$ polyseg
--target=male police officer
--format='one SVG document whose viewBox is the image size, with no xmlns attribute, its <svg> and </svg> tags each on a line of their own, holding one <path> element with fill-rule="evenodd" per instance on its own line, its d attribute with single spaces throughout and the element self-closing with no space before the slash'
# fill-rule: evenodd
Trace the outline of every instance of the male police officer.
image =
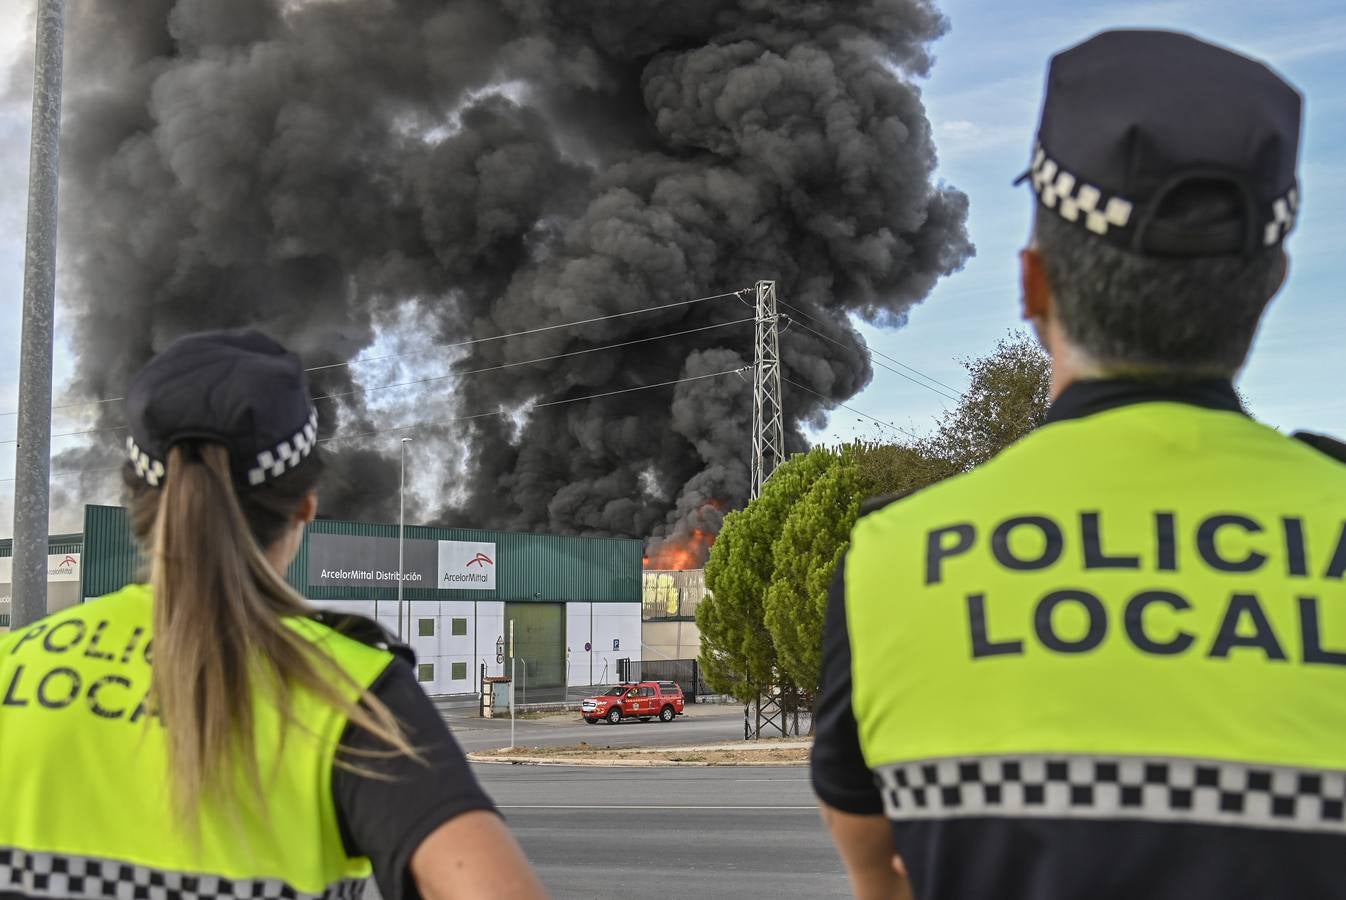
<svg viewBox="0 0 1346 900">
<path fill-rule="evenodd" d="M 890 896 L 908 886 L 918 898 L 1308 898 L 1346 895 L 1346 465 L 1244 416 L 1230 380 L 1244 362 L 1260 318 L 1287 272 L 1283 244 L 1300 206 L 1295 177 L 1302 98 L 1264 65 L 1184 35 L 1130 30 L 1099 35 L 1053 59 L 1029 181 L 1037 197 L 1034 241 L 1022 257 L 1024 311 L 1053 357 L 1053 403 L 1046 426 L 981 468 L 862 517 L 830 602 L 813 779 L 859 897 Z"/>
</svg>

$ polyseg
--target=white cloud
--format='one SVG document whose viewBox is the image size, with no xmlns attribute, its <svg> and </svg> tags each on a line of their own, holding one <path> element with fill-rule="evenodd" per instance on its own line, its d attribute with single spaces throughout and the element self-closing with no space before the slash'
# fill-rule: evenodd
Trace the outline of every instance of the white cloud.
<svg viewBox="0 0 1346 900">
<path fill-rule="evenodd" d="M 1267 59 L 1278 66 L 1334 54 L 1346 54 L 1346 17 L 1297 23 L 1296 29 L 1277 32 L 1260 42 L 1260 49 Z"/>
<path fill-rule="evenodd" d="M 1016 146 L 1023 142 L 1026 128 L 1015 125 L 981 124 L 965 119 L 958 119 L 939 123 L 935 126 L 937 146 L 941 157 L 947 159 L 988 153 Z"/>
</svg>

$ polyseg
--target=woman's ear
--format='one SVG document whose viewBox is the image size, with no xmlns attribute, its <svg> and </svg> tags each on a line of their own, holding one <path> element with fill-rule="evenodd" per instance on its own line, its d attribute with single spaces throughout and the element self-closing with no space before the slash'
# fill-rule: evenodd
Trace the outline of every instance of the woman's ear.
<svg viewBox="0 0 1346 900">
<path fill-rule="evenodd" d="M 311 490 L 302 498 L 295 514 L 295 521 L 302 526 L 306 526 L 316 518 L 318 507 L 318 499 L 316 490 Z"/>
<path fill-rule="evenodd" d="M 1282 249 L 1284 264 L 1281 278 L 1272 293 L 1273 298 L 1281 292 L 1288 280 L 1291 266 L 1291 258 L 1289 252 Z"/>
</svg>

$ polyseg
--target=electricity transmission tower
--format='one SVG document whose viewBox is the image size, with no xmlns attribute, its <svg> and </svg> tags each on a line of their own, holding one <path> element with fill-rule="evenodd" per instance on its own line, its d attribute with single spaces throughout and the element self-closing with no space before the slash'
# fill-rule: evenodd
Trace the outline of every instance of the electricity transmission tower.
<svg viewBox="0 0 1346 900">
<path fill-rule="evenodd" d="M 766 481 L 785 457 L 779 341 L 779 318 L 777 306 L 776 283 L 772 281 L 759 281 L 756 286 L 756 330 L 754 375 L 753 440 L 751 470 L 753 500 L 760 496 Z M 744 709 L 744 739 L 761 738 L 764 727 L 786 735 L 786 700 L 783 689 L 768 687 L 760 688 L 755 703 L 755 727 L 750 727 L 749 706 Z"/>
<path fill-rule="evenodd" d="M 772 281 L 759 281 L 756 286 L 756 327 L 754 385 L 753 440 L 751 473 L 752 481 L 752 499 L 760 496 L 764 484 L 774 470 L 784 459 L 784 433 L 781 392 L 781 381 L 776 283 Z"/>
</svg>

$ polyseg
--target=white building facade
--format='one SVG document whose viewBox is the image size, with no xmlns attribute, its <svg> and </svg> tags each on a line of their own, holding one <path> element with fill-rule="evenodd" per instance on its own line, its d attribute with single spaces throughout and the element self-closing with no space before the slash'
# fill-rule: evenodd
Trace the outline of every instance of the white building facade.
<svg viewBox="0 0 1346 900">
<path fill-rule="evenodd" d="M 516 675 L 515 694 L 519 703 L 558 701 L 573 688 L 607 684 L 619 680 L 626 664 L 641 660 L 642 615 L 641 543 L 637 541 L 410 527 L 400 542 L 396 527 L 320 521 L 312 525 L 289 579 L 317 605 L 374 618 L 412 647 L 418 657 L 417 677 L 432 696 L 477 694 L 484 677 Z M 401 604 L 397 599 L 398 572 L 404 583 Z"/>
</svg>

